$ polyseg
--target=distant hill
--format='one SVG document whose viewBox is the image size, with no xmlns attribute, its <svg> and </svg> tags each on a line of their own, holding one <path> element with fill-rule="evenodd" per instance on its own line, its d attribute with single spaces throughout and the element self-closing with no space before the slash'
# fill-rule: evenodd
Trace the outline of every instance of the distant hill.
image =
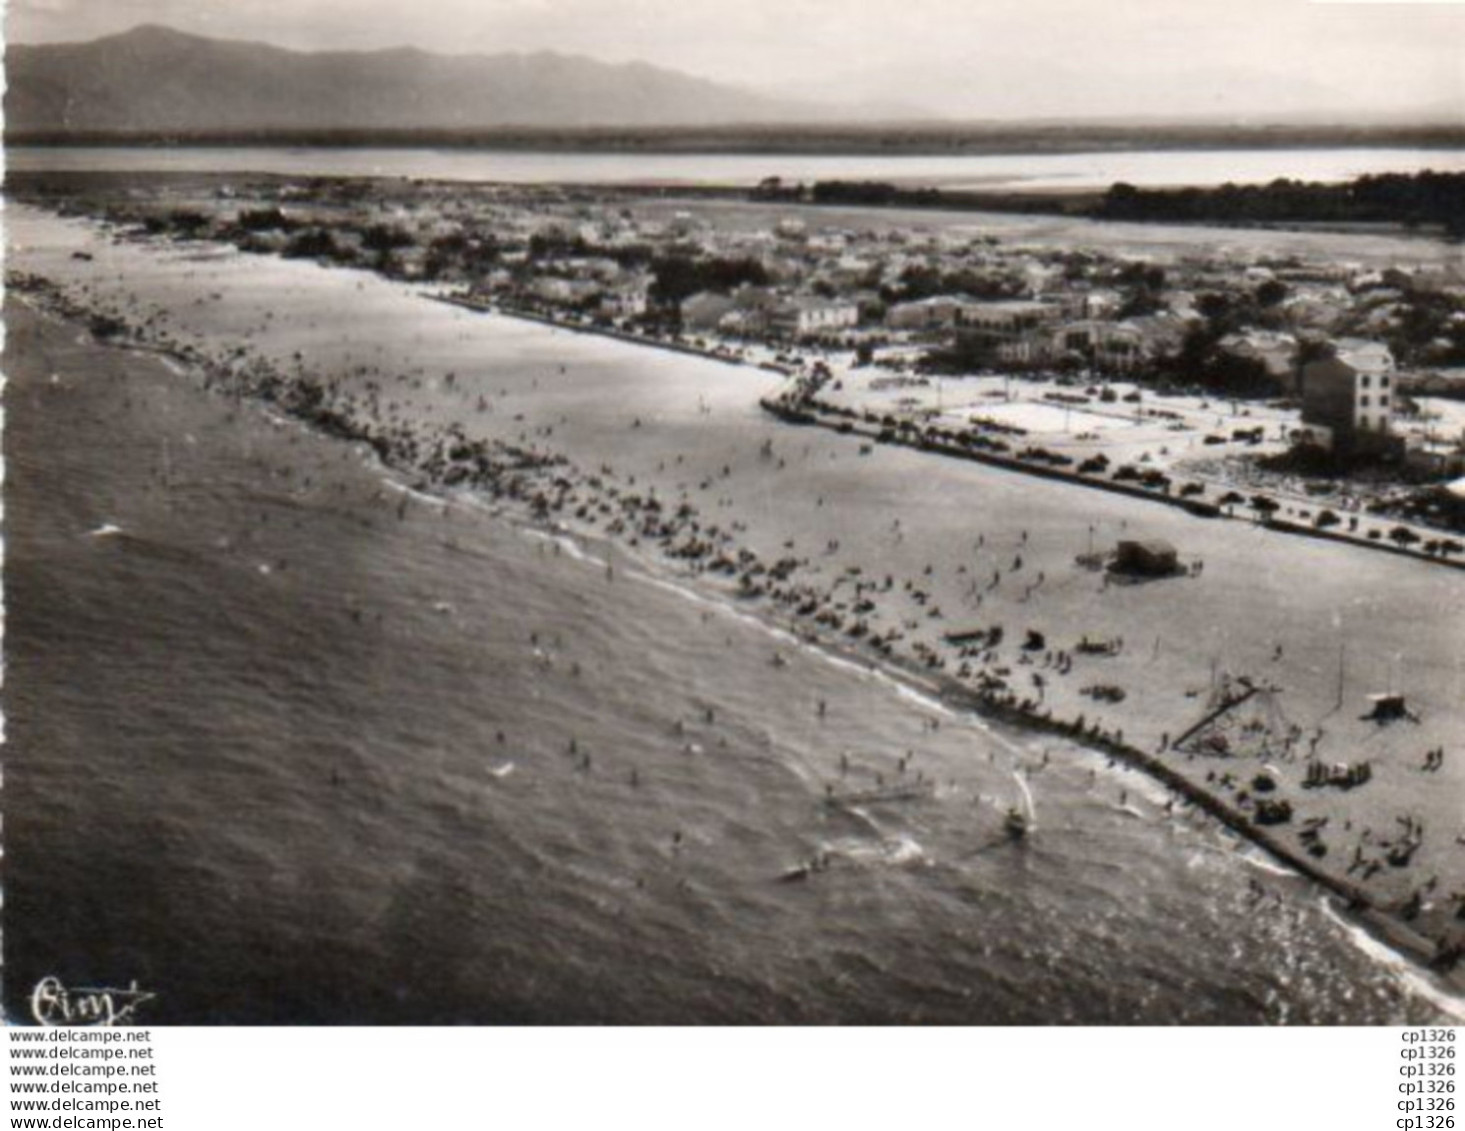
<svg viewBox="0 0 1465 1131">
<path fill-rule="evenodd" d="M 781 100 L 641 63 L 616 65 L 553 53 L 444 56 L 409 48 L 364 52 L 298 52 L 258 43 L 216 40 L 149 24 L 118 35 L 78 44 L 10 45 L 6 51 L 5 127 L 8 134 L 182 133 L 297 131 L 449 130 L 465 131 L 519 127 L 536 128 L 700 126 L 831 119 L 832 111 L 814 104 Z"/>
</svg>

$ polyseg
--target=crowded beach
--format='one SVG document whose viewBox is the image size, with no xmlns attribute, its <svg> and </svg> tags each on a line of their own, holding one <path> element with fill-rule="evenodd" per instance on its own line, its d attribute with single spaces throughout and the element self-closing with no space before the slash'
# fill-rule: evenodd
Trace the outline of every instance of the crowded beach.
<svg viewBox="0 0 1465 1131">
<path fill-rule="evenodd" d="M 1450 529 L 1369 506 L 1374 488 L 1332 476 L 1326 497 L 1247 462 L 1286 454 L 1299 421 L 1297 407 L 1183 390 L 1160 396 L 1126 372 L 933 374 L 898 362 L 915 351 L 860 340 L 792 342 L 687 334 L 686 345 L 710 356 L 666 362 L 734 367 L 748 382 L 745 404 L 755 415 L 730 446 L 682 447 L 690 428 L 634 413 L 596 450 L 555 414 L 562 402 L 426 363 L 404 373 L 362 362 L 353 371 L 318 371 L 307 356 L 285 366 L 257 345 L 213 341 L 75 259 L 63 278 L 11 277 L 17 294 L 121 347 L 162 350 L 219 395 L 250 400 L 356 446 L 422 491 L 471 493 L 509 507 L 529 522 L 616 545 L 792 628 L 807 640 L 897 671 L 960 706 L 1074 738 L 1164 781 L 1179 807 L 1197 807 L 1327 886 L 1416 956 L 1452 970 L 1465 937 L 1465 825 L 1442 782 L 1458 779 L 1461 678 L 1450 619 L 1460 593 Z M 563 364 L 541 367 L 534 390 L 574 384 L 575 350 Z M 170 232 L 140 233 L 115 217 L 104 239 L 170 243 Z M 461 328 L 493 316 L 453 306 L 441 314 Z M 233 190 L 214 204 L 235 213 L 260 205 Z M 680 389 L 709 418 L 737 410 Z M 576 349 L 644 350 L 634 342 L 588 342 Z M 1381 488 L 1392 497 L 1418 487 L 1401 481 Z M 385 285 L 423 287 L 388 270 Z M 479 304 L 499 311 L 516 306 L 501 296 Z M 418 412 L 428 396 L 453 411 Z"/>
</svg>

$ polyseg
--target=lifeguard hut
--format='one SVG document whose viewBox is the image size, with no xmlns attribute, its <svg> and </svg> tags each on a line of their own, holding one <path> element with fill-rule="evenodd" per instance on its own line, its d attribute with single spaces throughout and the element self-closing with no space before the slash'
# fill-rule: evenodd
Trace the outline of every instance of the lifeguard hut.
<svg viewBox="0 0 1465 1131">
<path fill-rule="evenodd" d="M 1113 567 L 1116 571 L 1144 576 L 1161 577 L 1176 573 L 1179 568 L 1179 555 L 1174 545 L 1162 539 L 1123 540 L 1117 544 Z"/>
<path fill-rule="evenodd" d="M 1366 718 L 1379 722 L 1388 722 L 1411 717 L 1407 705 L 1405 695 L 1397 692 L 1388 692 L 1370 695 L 1369 698 L 1372 708 Z"/>
</svg>

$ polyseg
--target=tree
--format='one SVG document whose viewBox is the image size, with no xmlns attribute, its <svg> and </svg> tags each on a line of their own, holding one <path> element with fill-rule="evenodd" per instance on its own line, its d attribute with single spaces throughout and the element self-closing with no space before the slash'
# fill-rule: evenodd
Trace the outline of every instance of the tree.
<svg viewBox="0 0 1465 1131">
<path fill-rule="evenodd" d="M 185 239 L 197 238 L 203 231 L 209 227 L 210 221 L 209 216 L 196 211 L 180 209 L 171 212 L 168 217 L 168 224 Z"/>
<path fill-rule="evenodd" d="M 315 228 L 298 234 L 291 240 L 282 253 L 286 258 L 318 258 L 335 256 L 337 249 L 334 238 L 328 230 L 321 228 Z"/>
<path fill-rule="evenodd" d="M 1274 279 L 1263 281 L 1255 290 L 1255 298 L 1258 306 L 1264 309 L 1269 309 L 1278 305 L 1287 297 L 1289 290 L 1286 284 Z"/>
<path fill-rule="evenodd" d="M 1250 505 L 1257 514 L 1260 522 L 1269 522 L 1280 508 L 1280 504 L 1267 496 L 1258 494 L 1251 497 Z"/>
<path fill-rule="evenodd" d="M 743 284 L 765 286 L 769 281 L 766 269 L 758 260 L 749 258 L 731 259 L 719 258 L 695 259 L 681 254 L 655 260 L 652 265 L 654 279 L 649 292 L 652 301 L 662 306 L 675 306 L 688 297 L 702 291 L 729 292 Z"/>
<path fill-rule="evenodd" d="M 1310 337 L 1305 337 L 1299 340 L 1297 359 L 1298 368 L 1313 361 L 1326 360 L 1336 357 L 1336 347 L 1332 342 L 1324 338 Z"/>
<path fill-rule="evenodd" d="M 1112 185 L 1101 202 L 1098 211 L 1102 215 L 1114 218 L 1134 218 L 1141 214 L 1144 194 L 1133 185 L 1125 182 L 1117 182 Z"/>
<path fill-rule="evenodd" d="M 1207 321 L 1211 333 L 1218 338 L 1233 330 L 1237 321 L 1237 305 L 1230 295 L 1217 292 L 1204 292 L 1197 297 L 1195 305 L 1197 310 Z"/>
<path fill-rule="evenodd" d="M 1117 318 L 1124 319 L 1146 316 L 1164 310 L 1165 305 L 1159 292 L 1143 286 L 1130 289 L 1126 294 L 1117 313 Z"/>
<path fill-rule="evenodd" d="M 278 207 L 263 209 L 245 210 L 240 213 L 238 220 L 239 227 L 245 231 L 253 232 L 275 230 L 287 231 L 296 226 Z"/>
<path fill-rule="evenodd" d="M 383 253 L 412 246 L 414 242 L 413 237 L 401 228 L 377 223 L 366 229 L 362 235 L 362 247 L 369 251 Z"/>
</svg>

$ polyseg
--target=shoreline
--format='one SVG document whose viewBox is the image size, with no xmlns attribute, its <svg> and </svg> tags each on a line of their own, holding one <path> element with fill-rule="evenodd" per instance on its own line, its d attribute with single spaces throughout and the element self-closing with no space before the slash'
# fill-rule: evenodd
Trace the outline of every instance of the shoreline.
<svg viewBox="0 0 1465 1131">
<path fill-rule="evenodd" d="M 1457 995 L 1461 984 L 1434 966 L 1442 956 L 1441 946 L 1416 933 L 1398 916 L 1358 886 L 1308 861 L 1304 855 L 1256 825 L 1245 813 L 1160 760 L 1095 725 L 1084 732 L 1073 723 L 1043 715 L 1018 703 L 1013 692 L 1003 696 L 983 693 L 946 674 L 924 668 L 914 659 L 817 631 L 779 608 L 775 594 L 745 600 L 759 619 L 831 653 L 888 674 L 906 684 L 934 693 L 941 702 L 1032 734 L 1052 734 L 1129 764 L 1189 801 L 1241 837 L 1345 903 L 1348 916 L 1394 950 L 1445 981 Z M 530 492 L 535 468 L 520 451 L 518 460 L 499 466 L 486 490 L 470 482 L 467 488 L 485 499 L 507 499 L 526 510 L 525 523 L 539 529 L 574 533 L 546 502 L 544 494 Z M 257 405 L 268 399 L 276 408 L 315 431 L 371 447 L 386 470 L 409 477 L 419 476 L 416 488 L 438 493 L 457 485 L 422 475 L 421 469 L 392 458 L 394 452 L 374 444 L 368 428 L 355 435 L 341 424 L 305 417 L 284 400 L 247 394 Z M 222 387 L 211 382 L 200 360 L 163 346 L 128 342 L 113 344 L 113 348 L 138 349 L 175 362 L 206 390 L 219 394 Z M 687 577 L 696 576 L 663 540 L 649 552 Z M 86 333 L 78 311 L 68 315 L 49 308 L 45 312 Z M 626 539 L 601 529 L 589 529 L 583 535 L 624 545 Z M 715 588 L 732 601 L 744 603 L 732 585 L 714 581 Z M 631 539 L 634 553 L 643 557 L 638 537 Z M 515 485 L 515 477 L 526 471 L 530 480 Z M 548 461 L 536 470 L 560 466 Z M 679 352 L 702 353 L 691 348 Z"/>
<path fill-rule="evenodd" d="M 945 674 L 924 669 L 915 660 L 850 643 L 789 618 L 757 598 L 722 589 L 721 595 L 735 609 L 745 610 L 767 627 L 794 637 L 804 645 L 925 694 L 948 709 L 1031 736 L 1052 736 L 1100 756 L 1121 762 L 1203 812 L 1231 833 L 1270 856 L 1288 875 L 1314 884 L 1336 901 L 1336 912 L 1427 974 L 1439 979 L 1445 992 L 1459 998 L 1465 1009 L 1465 978 L 1451 977 L 1454 965 L 1442 970 L 1438 964 L 1443 950 L 1440 944 L 1413 930 L 1358 885 L 1322 869 L 1248 818 L 1247 814 L 1153 756 L 1094 727 L 1086 732 L 1069 723 L 984 694 Z M 548 525 L 528 520 L 526 528 L 546 535 L 614 544 L 602 531 L 578 530 L 562 523 Z M 695 586 L 697 577 L 678 571 L 676 578 Z"/>
<path fill-rule="evenodd" d="M 832 654 L 881 672 L 929 694 L 948 707 L 1033 735 L 1048 735 L 1071 742 L 1095 754 L 1119 760 L 1201 810 L 1242 839 L 1259 848 L 1296 875 L 1311 882 L 1343 902 L 1337 909 L 1380 941 L 1448 984 L 1465 1007 L 1465 978 L 1450 977 L 1458 955 L 1443 970 L 1439 964 L 1446 955 L 1443 946 L 1413 930 L 1359 886 L 1316 865 L 1253 821 L 1248 815 L 1152 755 L 1101 730 L 1097 724 L 1087 732 L 1064 720 L 1056 719 L 982 693 L 945 674 L 926 671 L 907 657 L 886 655 L 830 638 L 814 630 L 804 636 L 801 625 L 775 617 L 771 623 Z"/>
</svg>

